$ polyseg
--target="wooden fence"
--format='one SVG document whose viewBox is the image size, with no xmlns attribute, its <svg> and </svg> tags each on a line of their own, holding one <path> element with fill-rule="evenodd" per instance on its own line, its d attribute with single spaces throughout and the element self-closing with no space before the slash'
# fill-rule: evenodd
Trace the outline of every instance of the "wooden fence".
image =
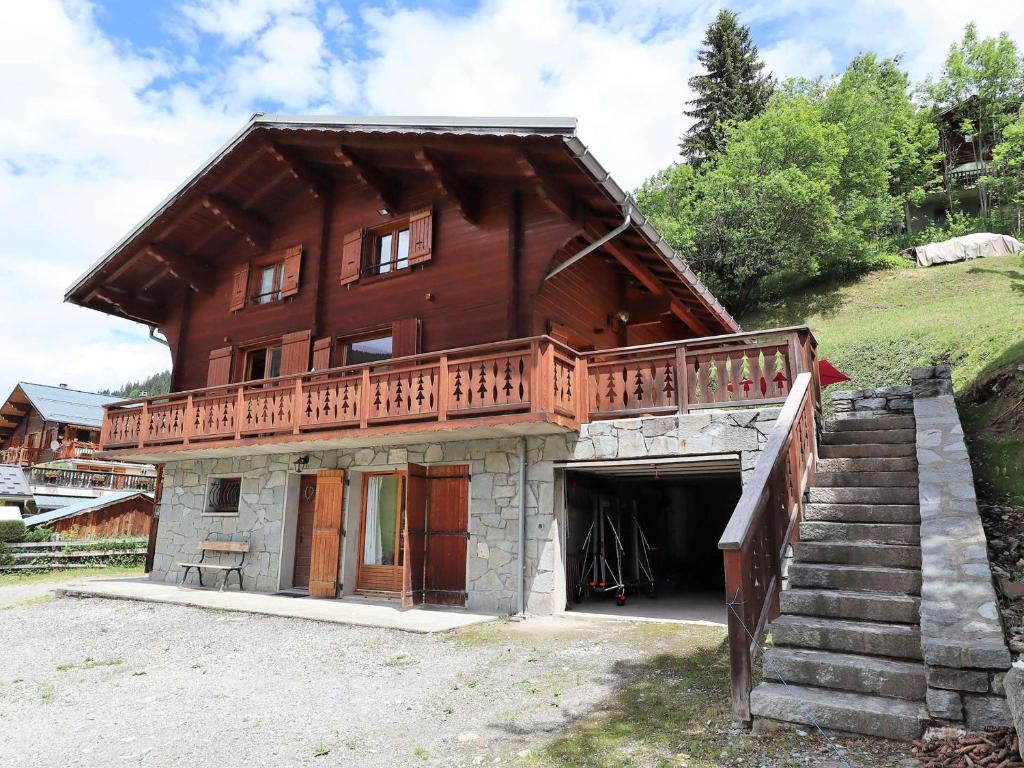
<svg viewBox="0 0 1024 768">
<path fill-rule="evenodd" d="M 54 542 L 26 542 L 10 543 L 0 546 L 0 571 L 46 570 L 106 567 L 110 559 L 136 557 L 145 558 L 148 539 L 143 537 L 120 539 L 60 541 Z"/>
</svg>

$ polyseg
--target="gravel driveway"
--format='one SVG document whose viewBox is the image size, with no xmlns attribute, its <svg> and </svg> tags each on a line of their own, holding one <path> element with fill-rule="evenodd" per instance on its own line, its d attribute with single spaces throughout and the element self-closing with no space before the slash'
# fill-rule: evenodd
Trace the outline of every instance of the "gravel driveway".
<svg viewBox="0 0 1024 768">
<path fill-rule="evenodd" d="M 618 659 L 640 656 L 614 624 L 557 621 L 535 625 L 526 636 L 513 624 L 490 625 L 463 635 L 430 636 L 123 601 L 67 598 L 12 608 L 0 615 L 0 766 L 26 766 L 142 764 L 147 766 L 338 765 L 477 765 L 510 760 L 601 698 L 615 682 L 612 665 Z"/>
</svg>

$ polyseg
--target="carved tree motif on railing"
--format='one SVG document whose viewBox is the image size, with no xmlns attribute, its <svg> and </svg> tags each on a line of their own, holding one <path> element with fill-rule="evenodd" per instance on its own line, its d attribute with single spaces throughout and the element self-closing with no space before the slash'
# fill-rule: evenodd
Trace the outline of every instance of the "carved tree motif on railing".
<svg viewBox="0 0 1024 768">
<path fill-rule="evenodd" d="M 109 445 L 134 444 L 138 442 L 141 414 L 141 408 L 134 408 L 129 410 L 109 412 L 106 417 L 109 421 L 109 432 L 108 441 Z"/>
<path fill-rule="evenodd" d="M 575 367 L 572 361 L 556 356 L 554 361 L 553 376 L 553 407 L 557 410 L 561 410 L 571 414 L 575 412 L 575 397 L 573 387 L 575 372 Z"/>
<path fill-rule="evenodd" d="M 448 412 L 453 412 L 507 406 L 516 408 L 529 404 L 528 357 L 526 353 L 514 352 L 482 359 L 450 360 L 448 364 Z"/>
<path fill-rule="evenodd" d="M 192 437 L 197 438 L 212 436 L 234 435 L 235 431 L 235 422 L 236 396 L 232 394 L 198 399 L 194 401 L 193 408 Z"/>
<path fill-rule="evenodd" d="M 149 410 L 146 434 L 147 439 L 159 441 L 176 439 L 183 437 L 186 418 L 185 413 L 186 403 L 174 403 L 151 406 Z"/>
<path fill-rule="evenodd" d="M 300 423 L 307 426 L 324 426 L 359 422 L 359 396 L 361 379 L 347 378 L 342 380 L 304 382 L 303 387 L 304 399 Z"/>
<path fill-rule="evenodd" d="M 244 411 L 241 431 L 247 433 L 274 432 L 287 430 L 293 428 L 294 387 L 267 388 L 243 393 Z"/>
<path fill-rule="evenodd" d="M 593 395 L 592 414 L 632 411 L 649 411 L 675 409 L 679 403 L 675 381 L 675 354 L 614 361 L 592 362 L 588 371 L 590 390 Z"/>
<path fill-rule="evenodd" d="M 434 364 L 397 371 L 381 373 L 371 375 L 374 394 L 368 420 L 379 420 L 426 417 L 437 413 L 438 381 L 439 368 Z"/>
<path fill-rule="evenodd" d="M 689 402 L 695 405 L 742 403 L 746 401 L 784 400 L 789 391 L 791 380 L 790 362 L 785 354 L 786 346 L 783 342 L 774 344 L 746 345 L 710 351 L 692 352 L 687 354 L 690 384 Z"/>
</svg>

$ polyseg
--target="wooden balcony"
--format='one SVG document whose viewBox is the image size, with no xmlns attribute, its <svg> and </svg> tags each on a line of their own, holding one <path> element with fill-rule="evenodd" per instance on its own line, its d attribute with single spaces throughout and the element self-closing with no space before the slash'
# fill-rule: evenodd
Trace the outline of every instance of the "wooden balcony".
<svg viewBox="0 0 1024 768">
<path fill-rule="evenodd" d="M 54 460 L 89 457 L 99 450 L 99 445 L 95 443 L 71 439 L 63 442 L 53 456 Z"/>
<path fill-rule="evenodd" d="M 41 449 L 36 447 L 24 446 L 10 447 L 0 451 L 0 464 L 30 466 L 38 461 Z"/>
<path fill-rule="evenodd" d="M 337 438 L 499 426 L 542 424 L 554 430 L 575 430 L 585 421 L 731 407 L 750 407 L 784 402 L 797 373 L 815 370 L 815 343 L 805 327 L 580 353 L 548 337 L 536 337 L 394 359 L 383 365 L 343 367 L 106 405 L 100 449 L 119 455 L 287 443 L 324 445 Z"/>
<path fill-rule="evenodd" d="M 47 487 L 104 491 L 109 490 L 133 490 L 153 492 L 156 486 L 156 477 L 146 475 L 66 469 L 38 466 L 28 470 L 29 484 L 34 487 Z"/>
</svg>

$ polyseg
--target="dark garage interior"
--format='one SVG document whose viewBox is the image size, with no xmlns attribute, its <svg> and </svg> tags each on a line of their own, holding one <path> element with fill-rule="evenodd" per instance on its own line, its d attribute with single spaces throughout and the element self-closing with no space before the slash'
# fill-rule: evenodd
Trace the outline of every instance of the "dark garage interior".
<svg viewBox="0 0 1024 768">
<path fill-rule="evenodd" d="M 702 471 L 698 468 L 642 467 L 619 473 L 574 469 L 566 472 L 567 548 L 567 610 L 626 617 L 725 622 L 724 573 L 718 542 L 742 491 L 738 469 Z"/>
</svg>

